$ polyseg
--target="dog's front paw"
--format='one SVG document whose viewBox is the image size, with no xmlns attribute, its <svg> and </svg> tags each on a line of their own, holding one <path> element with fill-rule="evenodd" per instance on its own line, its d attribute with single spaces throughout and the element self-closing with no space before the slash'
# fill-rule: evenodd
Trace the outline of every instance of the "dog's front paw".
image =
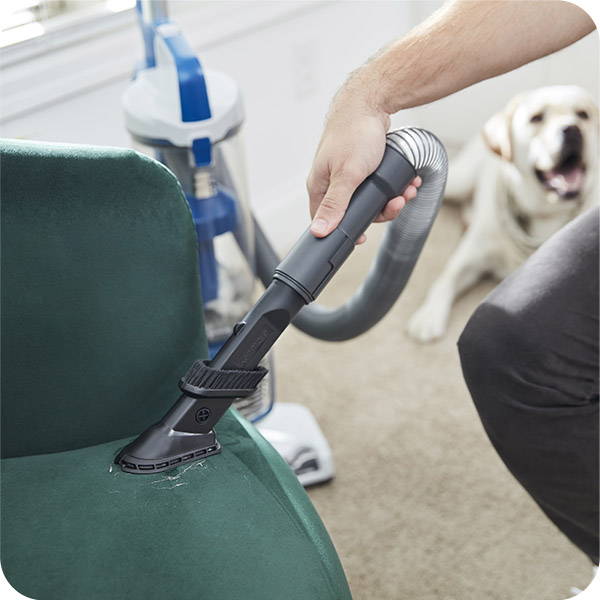
<svg viewBox="0 0 600 600">
<path fill-rule="evenodd" d="M 409 336 L 415 340 L 424 343 L 431 342 L 442 337 L 446 331 L 447 317 L 447 311 L 433 304 L 425 304 L 415 312 L 408 322 L 406 330 Z"/>
</svg>

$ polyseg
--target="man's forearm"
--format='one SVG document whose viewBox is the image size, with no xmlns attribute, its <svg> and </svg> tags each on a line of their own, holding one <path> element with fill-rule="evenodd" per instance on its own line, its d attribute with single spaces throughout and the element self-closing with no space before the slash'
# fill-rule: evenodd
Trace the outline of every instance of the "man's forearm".
<svg viewBox="0 0 600 600">
<path fill-rule="evenodd" d="M 399 41 L 394 43 L 352 76 L 346 85 L 346 93 L 361 89 L 361 95 L 367 94 L 369 103 L 388 114 L 436 100 L 485 79 L 504 73 L 569 45 L 592 31 L 595 25 L 586 13 L 574 5 L 560 0 L 454 0 L 443 7 Z"/>
<path fill-rule="evenodd" d="M 595 29 L 593 22 L 580 8 L 561 0 L 453 0 L 402 39 L 386 49 L 368 63 L 353 73 L 334 98 L 307 183 L 313 220 L 311 230 L 316 237 L 323 237 L 329 234 L 342 218 L 352 194 L 363 180 L 377 168 L 385 149 L 385 136 L 390 124 L 390 115 L 402 109 L 431 102 L 480 81 L 503 73 L 569 45 Z M 407 200 L 413 197 L 420 182 L 417 177 L 402 196 L 392 199 L 380 216 L 380 220 L 392 220 Z"/>
</svg>

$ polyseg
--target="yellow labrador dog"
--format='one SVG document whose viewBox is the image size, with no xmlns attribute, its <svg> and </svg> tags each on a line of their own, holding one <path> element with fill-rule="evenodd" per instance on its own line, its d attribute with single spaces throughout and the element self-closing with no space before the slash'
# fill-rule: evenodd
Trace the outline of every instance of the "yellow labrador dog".
<svg viewBox="0 0 600 600">
<path fill-rule="evenodd" d="M 494 116 L 485 124 L 481 137 L 471 142 L 451 164 L 446 194 L 449 199 L 460 202 L 474 200 L 464 207 L 468 212 L 468 227 L 457 248 L 430 289 L 422 305 L 409 321 L 407 329 L 410 336 L 423 343 L 435 340 L 445 333 L 451 307 L 456 297 L 486 275 L 501 279 L 515 269 L 549 237 L 576 216 L 598 202 L 598 108 L 588 92 L 577 86 L 551 86 L 537 89 L 514 97 L 502 111 Z"/>
</svg>

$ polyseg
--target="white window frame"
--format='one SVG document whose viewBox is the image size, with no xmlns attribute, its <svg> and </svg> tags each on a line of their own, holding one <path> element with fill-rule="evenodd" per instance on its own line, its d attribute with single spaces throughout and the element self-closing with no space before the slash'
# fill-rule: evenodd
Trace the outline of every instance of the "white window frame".
<svg viewBox="0 0 600 600">
<path fill-rule="evenodd" d="M 24 117 L 31 112 L 118 80 L 126 81 L 131 74 L 136 60 L 142 58 L 142 42 L 138 29 L 135 9 L 128 9 L 117 13 L 100 15 L 96 18 L 71 16 L 71 22 L 49 30 L 43 35 L 0 49 L 0 125 L 15 119 Z M 283 2 L 251 1 L 240 2 L 188 1 L 175 0 L 172 13 L 174 20 L 180 24 L 195 50 L 202 54 L 202 50 L 219 44 L 234 36 L 241 36 L 299 14 L 317 10 L 332 2 L 287 1 Z M 137 53 L 123 52 L 123 46 L 137 48 Z"/>
</svg>

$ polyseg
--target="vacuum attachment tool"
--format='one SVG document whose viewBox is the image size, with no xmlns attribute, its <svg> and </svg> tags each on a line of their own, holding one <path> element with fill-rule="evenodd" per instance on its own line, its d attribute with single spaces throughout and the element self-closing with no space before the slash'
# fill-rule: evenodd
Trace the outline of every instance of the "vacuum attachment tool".
<svg viewBox="0 0 600 600">
<path fill-rule="evenodd" d="M 356 242 L 390 199 L 401 194 L 416 175 L 416 171 L 394 143 L 396 132 L 388 133 L 388 142 L 380 165 L 357 189 L 342 220 L 336 229 L 325 238 L 315 238 L 308 229 L 276 269 L 272 280 L 261 297 L 240 323 L 236 324 L 231 335 L 211 362 L 196 361 L 180 381 L 181 396 L 162 419 L 143 433 L 117 455 L 115 461 L 125 471 L 131 473 L 154 473 L 174 468 L 182 463 L 212 455 L 221 451 L 213 428 L 234 400 L 251 394 L 267 371 L 258 364 L 301 308 L 316 298 L 354 249 Z"/>
<path fill-rule="evenodd" d="M 245 397 L 253 393 L 267 372 L 266 368 L 258 367 L 252 370 L 217 370 L 209 366 L 206 361 L 196 360 L 178 384 L 182 394 L 178 401 L 159 423 L 155 424 L 139 436 L 134 442 L 123 449 L 116 458 L 115 462 L 121 465 L 123 471 L 131 473 L 157 472 L 176 467 L 182 463 L 219 453 L 220 447 L 211 425 L 220 418 L 234 399 Z"/>
</svg>

